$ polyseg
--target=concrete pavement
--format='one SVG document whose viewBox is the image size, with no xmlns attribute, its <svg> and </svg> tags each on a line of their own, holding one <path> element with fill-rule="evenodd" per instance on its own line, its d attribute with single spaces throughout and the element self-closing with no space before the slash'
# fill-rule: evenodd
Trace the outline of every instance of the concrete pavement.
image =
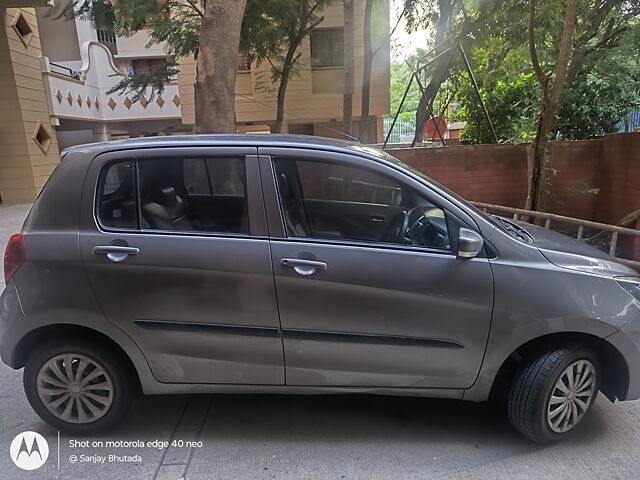
<svg viewBox="0 0 640 480">
<path fill-rule="evenodd" d="M 206 479 L 467 479 L 640 479 L 640 402 L 610 403 L 601 395 L 590 414 L 567 441 L 550 447 L 539 447 L 525 440 L 510 427 L 503 412 L 488 405 L 430 399 L 365 396 L 301 396 L 245 395 L 137 397 L 125 422 L 110 434 L 87 438 L 61 436 L 59 456 L 57 432 L 40 420 L 30 408 L 22 390 L 22 374 L 0 364 L 0 479 L 147 479 L 151 480 Z M 43 468 L 30 472 L 19 470 L 8 457 L 9 445 L 16 434 L 28 430 L 39 432 L 47 438 L 50 448 L 49 457 Z M 18 231 L 29 206 L 0 206 L 0 248 L 2 252 L 9 235 Z M 121 441 L 143 443 L 142 447 L 120 445 Z M 89 442 L 89 446 L 72 446 L 69 442 Z"/>
</svg>

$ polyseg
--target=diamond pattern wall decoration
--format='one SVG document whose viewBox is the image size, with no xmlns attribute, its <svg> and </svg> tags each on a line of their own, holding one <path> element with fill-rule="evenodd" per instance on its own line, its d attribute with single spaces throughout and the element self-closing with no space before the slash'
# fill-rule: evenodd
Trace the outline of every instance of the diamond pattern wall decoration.
<svg viewBox="0 0 640 480">
<path fill-rule="evenodd" d="M 133 103 L 128 97 L 126 97 L 123 103 L 127 109 L 130 109 Z"/>
<path fill-rule="evenodd" d="M 73 104 L 73 97 L 69 91 L 67 95 L 67 100 L 70 106 Z"/>
<path fill-rule="evenodd" d="M 156 103 L 162 108 L 165 103 L 165 102 L 161 95 L 159 95 L 156 100 Z"/>
<path fill-rule="evenodd" d="M 76 100 L 79 106 L 82 106 L 82 98 L 79 93 Z"/>
<path fill-rule="evenodd" d="M 94 104 L 97 110 L 98 108 L 99 110 L 100 104 L 98 97 L 95 97 L 94 100 Z"/>
<path fill-rule="evenodd" d="M 178 107 L 179 107 L 181 102 L 180 101 L 180 97 L 176 94 L 173 98 L 173 103 Z"/>
<path fill-rule="evenodd" d="M 89 108 L 91 108 L 91 104 L 92 104 L 91 100 L 89 96 L 87 96 L 86 99 L 86 103 Z"/>
<path fill-rule="evenodd" d="M 60 90 L 57 90 L 56 94 L 55 96 L 59 103 L 61 103 L 63 99 L 63 96 Z"/>
<path fill-rule="evenodd" d="M 24 45 L 25 47 L 29 47 L 30 42 L 34 35 L 34 33 L 25 16 L 23 15 L 22 10 L 19 9 L 11 24 L 11 25 Z"/>
<path fill-rule="evenodd" d="M 38 122 L 34 131 L 32 137 L 34 141 L 42 151 L 46 155 L 52 142 L 52 135 L 44 125 L 40 122 Z"/>
<path fill-rule="evenodd" d="M 108 103 L 108 105 L 113 111 L 117 105 L 117 103 L 110 97 Z"/>
<path fill-rule="evenodd" d="M 147 98 L 143 96 L 140 101 L 141 105 L 146 109 L 147 105 L 150 103 L 148 99 Z"/>
</svg>

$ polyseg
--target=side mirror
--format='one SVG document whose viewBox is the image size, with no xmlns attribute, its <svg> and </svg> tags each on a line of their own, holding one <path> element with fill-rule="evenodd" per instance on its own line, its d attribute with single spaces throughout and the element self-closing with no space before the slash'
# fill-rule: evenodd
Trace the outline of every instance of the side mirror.
<svg viewBox="0 0 640 480">
<path fill-rule="evenodd" d="M 468 259 L 477 257 L 482 250 L 484 244 L 484 240 L 479 234 L 472 230 L 467 228 L 460 228 L 458 240 L 458 257 Z"/>
</svg>

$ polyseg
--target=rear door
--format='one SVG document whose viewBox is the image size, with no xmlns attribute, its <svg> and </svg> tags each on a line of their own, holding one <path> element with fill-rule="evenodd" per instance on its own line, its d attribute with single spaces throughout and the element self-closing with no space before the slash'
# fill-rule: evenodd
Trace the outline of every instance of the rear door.
<svg viewBox="0 0 640 480">
<path fill-rule="evenodd" d="M 492 272 L 487 258 L 459 259 L 455 255 L 458 230 L 461 226 L 473 227 L 473 222 L 463 211 L 436 195 L 429 189 L 395 168 L 346 154 L 297 149 L 260 148 L 261 169 L 271 236 L 271 248 L 285 351 L 287 385 L 451 388 L 468 388 L 476 378 L 483 358 L 490 326 L 493 298 Z M 410 229 L 413 241 L 409 242 L 405 233 Z"/>
<path fill-rule="evenodd" d="M 284 381 L 283 355 L 257 160 L 255 148 L 175 148 L 136 150 L 99 155 L 93 161 L 84 187 L 80 241 L 82 258 L 92 286 L 106 317 L 125 331 L 140 345 L 156 378 L 162 382 L 282 385 Z"/>
</svg>

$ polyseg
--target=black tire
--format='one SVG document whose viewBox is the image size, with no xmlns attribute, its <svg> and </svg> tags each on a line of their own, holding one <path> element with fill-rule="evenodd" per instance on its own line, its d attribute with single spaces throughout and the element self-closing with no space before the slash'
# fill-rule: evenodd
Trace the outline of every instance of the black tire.
<svg viewBox="0 0 640 480">
<path fill-rule="evenodd" d="M 510 422 L 518 431 L 531 440 L 538 443 L 548 443 L 562 440 L 582 419 L 595 402 L 599 389 L 599 382 L 601 369 L 597 354 L 590 348 L 583 345 L 576 344 L 557 347 L 534 356 L 523 363 L 512 384 L 509 394 L 507 409 Z M 586 360 L 592 363 L 595 370 L 594 391 L 587 408 L 579 419 L 568 431 L 560 433 L 551 429 L 548 419 L 548 409 L 551 396 L 560 377 L 570 365 L 581 360 Z"/>
<path fill-rule="evenodd" d="M 55 428 L 65 432 L 82 435 L 97 433 L 111 428 L 121 421 L 127 412 L 134 386 L 132 374 L 128 365 L 109 348 L 93 340 L 75 339 L 61 339 L 51 343 L 47 343 L 40 346 L 30 355 L 25 364 L 23 379 L 24 388 L 28 400 L 35 412 L 47 423 Z M 42 367 L 54 357 L 65 354 L 82 355 L 97 363 L 109 377 L 113 388 L 111 404 L 100 418 L 86 423 L 75 423 L 66 421 L 53 414 L 43 402 L 38 391 L 38 375 Z"/>
</svg>

